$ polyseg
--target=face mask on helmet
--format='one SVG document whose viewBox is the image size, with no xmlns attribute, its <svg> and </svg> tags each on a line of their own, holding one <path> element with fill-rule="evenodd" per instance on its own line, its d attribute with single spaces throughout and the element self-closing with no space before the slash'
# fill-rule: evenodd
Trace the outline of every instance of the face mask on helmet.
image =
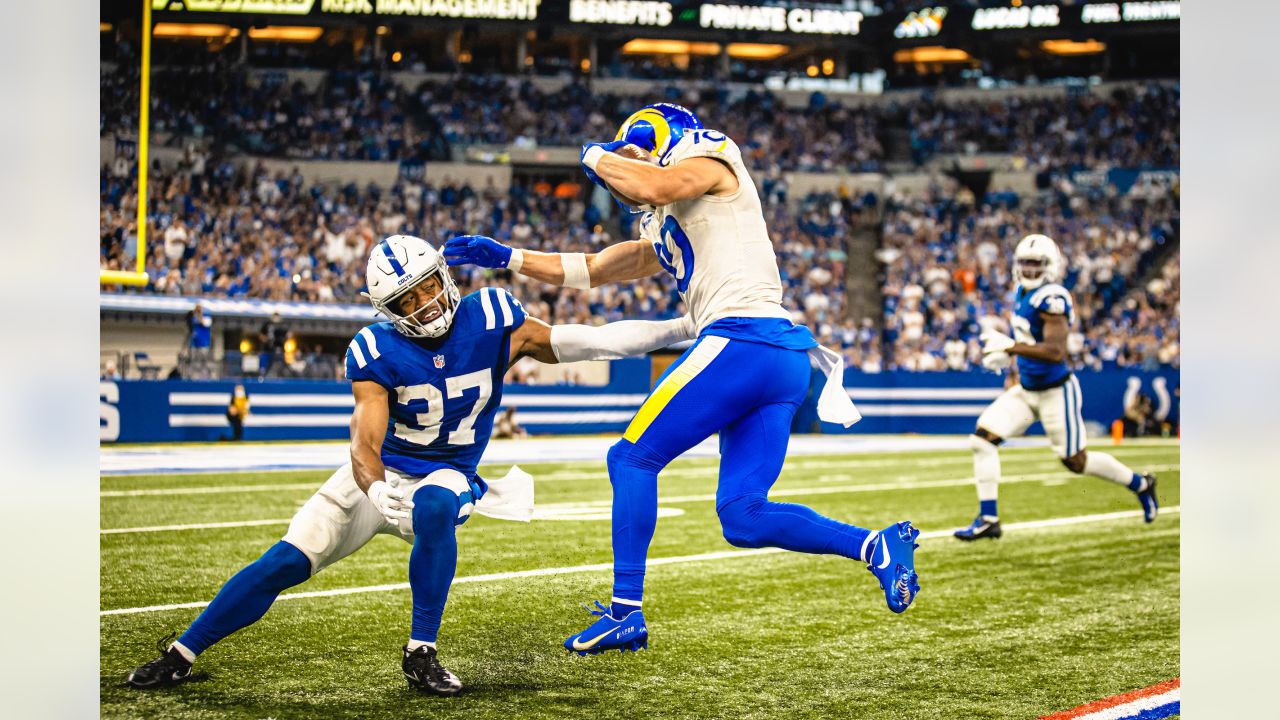
<svg viewBox="0 0 1280 720">
<path fill-rule="evenodd" d="M 1031 257 L 1019 258 L 1017 262 L 1018 274 L 1021 279 L 1025 281 L 1035 282 L 1042 279 L 1047 269 L 1049 264 L 1047 260 L 1043 258 Z"/>
<path fill-rule="evenodd" d="M 389 318 L 402 335 L 418 338 L 436 338 L 447 333 L 460 300 L 460 294 L 448 271 L 447 265 L 439 253 L 424 240 L 407 236 L 393 236 L 376 246 L 370 258 L 368 272 L 369 299 L 375 308 Z"/>
<path fill-rule="evenodd" d="M 630 116 L 621 126 L 615 139 L 625 141 L 642 149 L 661 164 L 670 150 L 679 142 L 686 132 L 703 128 L 702 124 L 692 112 L 682 106 L 671 103 L 657 103 L 643 108 Z"/>
</svg>

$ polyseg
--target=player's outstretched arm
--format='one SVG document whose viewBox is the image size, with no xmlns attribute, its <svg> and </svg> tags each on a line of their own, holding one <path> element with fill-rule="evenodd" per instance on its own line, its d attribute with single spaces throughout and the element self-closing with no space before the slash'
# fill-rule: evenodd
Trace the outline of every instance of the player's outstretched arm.
<svg viewBox="0 0 1280 720">
<path fill-rule="evenodd" d="M 488 237 L 479 235 L 466 235 L 449 239 L 444 248 L 444 255 L 449 266 L 469 264 L 492 268 L 502 268 L 558 286 L 586 289 L 613 282 L 634 280 L 650 276 L 662 270 L 652 245 L 644 241 L 628 241 L 615 244 L 597 253 L 549 253 L 511 248 Z"/>
<path fill-rule="evenodd" d="M 509 363 L 513 363 L 525 356 L 550 364 L 588 360 L 618 359 L 652 352 L 682 341 L 693 339 L 695 332 L 692 321 L 686 317 L 663 321 L 626 320 L 599 326 L 570 324 L 551 326 L 540 320 L 530 317 L 512 333 Z"/>
<path fill-rule="evenodd" d="M 601 146 L 589 146 L 583 156 L 583 164 L 596 173 L 603 182 L 623 196 L 656 207 L 700 197 L 707 194 L 719 195 L 735 192 L 738 188 L 737 176 L 722 162 L 708 157 L 690 158 L 667 167 L 605 151 Z"/>
<path fill-rule="evenodd" d="M 381 459 L 381 451 L 387 428 L 389 416 L 389 393 L 385 388 L 374 382 L 365 380 L 352 382 L 355 406 L 351 422 L 351 461 L 355 482 L 369 497 L 384 516 L 393 521 L 410 518 L 411 501 L 404 498 L 403 491 L 391 487 L 386 481 L 386 471 Z"/>
</svg>

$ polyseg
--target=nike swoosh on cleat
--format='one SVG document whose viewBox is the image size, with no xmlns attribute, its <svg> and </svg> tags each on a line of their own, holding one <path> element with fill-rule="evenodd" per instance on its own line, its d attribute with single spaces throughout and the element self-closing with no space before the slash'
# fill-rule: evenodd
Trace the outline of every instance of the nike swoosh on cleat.
<svg viewBox="0 0 1280 720">
<path fill-rule="evenodd" d="M 881 547 L 883 555 L 883 560 L 877 567 L 881 569 L 887 568 L 890 562 L 890 558 L 886 540 L 883 536 L 881 539 Z"/>
<path fill-rule="evenodd" d="M 573 650 L 587 650 L 592 648 L 610 634 L 618 630 L 620 626 L 610 629 L 598 636 L 584 643 L 579 642 L 576 638 L 572 643 Z"/>
</svg>

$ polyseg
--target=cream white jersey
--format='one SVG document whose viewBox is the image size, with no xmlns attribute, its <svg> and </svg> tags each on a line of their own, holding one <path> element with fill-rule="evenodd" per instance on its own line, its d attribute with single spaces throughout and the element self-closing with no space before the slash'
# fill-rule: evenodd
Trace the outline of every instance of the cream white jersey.
<svg viewBox="0 0 1280 720">
<path fill-rule="evenodd" d="M 660 162 L 667 167 L 691 158 L 708 157 L 722 161 L 731 168 L 738 180 L 738 191 L 724 196 L 707 195 L 654 208 L 641 217 L 641 238 L 652 243 L 665 270 L 673 276 L 698 333 L 717 320 L 730 317 L 790 319 L 790 314 L 782 306 L 783 292 L 774 249 L 767 230 L 757 189 L 748 173 L 737 145 L 723 134 L 711 129 L 688 131 Z"/>
</svg>

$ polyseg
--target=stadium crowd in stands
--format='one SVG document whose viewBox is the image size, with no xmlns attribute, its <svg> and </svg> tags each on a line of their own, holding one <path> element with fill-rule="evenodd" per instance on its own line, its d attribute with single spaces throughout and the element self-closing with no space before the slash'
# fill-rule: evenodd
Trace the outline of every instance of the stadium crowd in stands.
<svg viewBox="0 0 1280 720">
<path fill-rule="evenodd" d="M 920 200 L 823 196 L 789 204 L 770 194 L 765 208 L 786 291 L 785 304 L 829 346 L 843 348 L 848 364 L 868 371 L 965 369 L 976 366 L 980 330 L 1009 310 L 1010 255 L 1014 242 L 1028 232 L 1045 232 L 1058 239 L 1070 261 L 1066 284 L 1075 293 L 1078 330 L 1071 339 L 1073 362 L 1081 365 L 1178 363 L 1178 268 L 1176 255 L 1146 286 L 1135 285 L 1163 244 L 1177 233 L 1177 200 L 1172 187 L 1161 197 L 1141 199 L 1081 194 L 1059 187 L 1026 199 L 1002 192 L 978 202 L 966 191 Z M 270 173 L 263 164 L 211 161 L 194 151 L 173 170 L 151 175 L 147 292 L 358 304 L 368 250 L 382 236 L 397 233 L 419 234 L 439 244 L 456 234 L 475 231 L 526 248 L 591 252 L 638 232 L 628 215 L 621 224 L 604 217 L 610 201 L 587 183 L 515 182 L 508 192 L 445 181 L 438 186 L 402 179 L 391 187 L 307 185 L 300 173 Z M 554 288 L 520 277 L 462 266 L 453 273 L 464 293 L 490 281 L 504 283 L 537 316 L 552 322 L 600 323 L 628 317 L 665 318 L 681 312 L 679 298 L 668 276 L 581 292 Z M 884 317 L 851 317 L 846 308 L 847 239 L 857 210 L 883 207 L 883 244 L 876 257 L 853 260 L 881 263 Z M 130 268 L 136 247 L 136 181 L 126 161 L 104 166 L 101 176 L 101 263 L 108 269 Z"/>
<path fill-rule="evenodd" d="M 447 160 L 452 145 L 469 144 L 578 146 L 585 140 L 609 139 L 629 112 L 657 99 L 683 103 L 737 140 L 751 166 L 761 171 L 876 171 L 883 167 L 888 139 L 883 129 L 891 125 L 910 128 L 909 146 L 902 151 L 919 165 L 940 153 L 1005 152 L 1020 155 L 1034 169 L 1058 169 L 1107 163 L 1124 167 L 1173 167 L 1179 162 L 1179 87 L 1153 84 L 1137 90 L 1118 90 L 1105 97 L 1087 93 L 1040 99 L 1014 97 L 969 103 L 939 102 L 930 93 L 880 106 L 850 107 L 816 92 L 805 109 L 784 109 L 779 99 L 765 90 L 730 99 L 728 89 L 712 91 L 656 85 L 650 94 L 640 98 L 593 92 L 575 81 L 554 92 L 543 91 L 527 78 L 463 74 L 447 80 L 409 81 L 403 86 L 387 73 L 339 71 L 326 72 L 313 88 L 283 71 L 251 73 L 248 68 L 216 63 L 153 70 L 153 129 L 159 142 L 182 146 L 194 138 L 255 155 L 298 159 L 395 160 Z M 137 127 L 137 76 L 131 63 L 110 66 L 101 75 L 101 133 L 128 135 Z"/>
</svg>

